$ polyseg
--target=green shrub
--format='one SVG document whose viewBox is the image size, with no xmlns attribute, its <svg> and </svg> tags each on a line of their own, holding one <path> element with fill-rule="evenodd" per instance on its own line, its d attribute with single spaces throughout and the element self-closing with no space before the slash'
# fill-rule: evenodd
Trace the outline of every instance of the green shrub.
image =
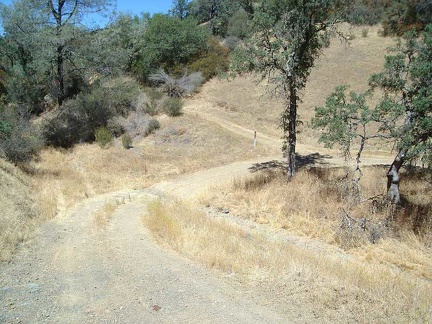
<svg viewBox="0 0 432 324">
<path fill-rule="evenodd" d="M 227 33 L 230 36 L 234 36 L 243 39 L 249 35 L 250 31 L 250 27 L 248 26 L 248 22 L 249 18 L 247 12 L 243 9 L 239 9 L 238 11 L 231 16 L 228 22 L 228 26 Z"/>
<path fill-rule="evenodd" d="M 362 29 L 362 37 L 366 38 L 368 35 L 369 30 L 367 28 L 363 28 L 365 29 Z"/>
<path fill-rule="evenodd" d="M 350 9 L 347 15 L 347 21 L 354 25 L 373 25 L 378 24 L 381 20 L 383 16 L 385 8 L 385 4 L 383 0 L 372 1 L 366 2 L 368 1 L 363 1 L 357 0 Z"/>
<path fill-rule="evenodd" d="M 152 116 L 157 115 L 158 111 L 158 103 L 154 101 L 150 101 L 145 104 L 145 107 L 144 111 L 150 115 Z"/>
<path fill-rule="evenodd" d="M 67 101 L 57 110 L 57 115 L 47 121 L 44 127 L 44 133 L 48 144 L 60 147 L 69 147 L 81 142 L 91 142 L 95 140 L 95 130 L 101 127 L 108 127 L 115 132 L 112 133 L 118 135 L 123 131 L 115 121 L 115 117 L 120 116 L 127 116 L 129 112 L 134 111 L 136 107 L 137 92 L 134 84 L 113 82 L 111 84 L 107 82 L 103 86 L 95 84 L 89 92 L 81 93 L 74 98 Z"/>
<path fill-rule="evenodd" d="M 183 106 L 184 103 L 183 102 L 180 98 L 175 98 L 174 96 L 173 98 L 169 98 L 165 100 L 164 105 L 164 109 L 167 115 L 174 117 L 177 116 L 181 115 L 181 113 Z"/>
<path fill-rule="evenodd" d="M 112 142 L 112 136 L 109 130 L 105 127 L 100 127 L 96 129 L 95 132 L 94 137 L 95 135 L 95 141 L 103 148 L 105 148 L 109 146 Z"/>
<path fill-rule="evenodd" d="M 147 87 L 149 88 L 146 88 L 145 92 L 151 101 L 155 101 L 159 100 L 163 98 L 163 92 L 162 92 L 158 89 L 151 87 Z"/>
<path fill-rule="evenodd" d="M 150 120 L 148 126 L 148 134 L 150 134 L 154 132 L 155 130 L 160 129 L 160 124 L 158 120 L 153 118 L 153 119 Z"/>
<path fill-rule="evenodd" d="M 238 46 L 241 41 L 238 37 L 234 36 L 229 36 L 224 39 L 223 44 L 225 46 L 230 50 L 232 51 L 233 50 Z"/>
<path fill-rule="evenodd" d="M 128 134 L 124 134 L 122 137 L 122 146 L 126 149 L 130 149 L 132 146 L 133 141 L 131 136 Z"/>
</svg>

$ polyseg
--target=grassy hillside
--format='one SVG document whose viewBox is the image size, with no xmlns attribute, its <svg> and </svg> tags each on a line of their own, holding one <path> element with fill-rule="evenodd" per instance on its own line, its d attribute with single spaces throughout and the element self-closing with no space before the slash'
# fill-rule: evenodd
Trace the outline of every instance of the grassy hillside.
<svg viewBox="0 0 432 324">
<path fill-rule="evenodd" d="M 32 234 L 36 226 L 39 222 L 37 213 L 35 210 L 35 205 L 31 193 L 31 183 L 29 177 L 27 176 L 16 167 L 0 158 L 0 204 L 1 208 L 0 217 L 0 261 L 6 261 L 10 259 L 18 244 L 29 238 Z"/>
</svg>

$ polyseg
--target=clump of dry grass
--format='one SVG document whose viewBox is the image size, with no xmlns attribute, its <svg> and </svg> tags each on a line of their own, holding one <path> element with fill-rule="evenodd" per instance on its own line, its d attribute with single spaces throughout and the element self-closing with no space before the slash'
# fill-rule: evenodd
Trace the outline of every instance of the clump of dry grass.
<svg viewBox="0 0 432 324">
<path fill-rule="evenodd" d="M 118 203 L 106 203 L 102 208 L 95 213 L 94 218 L 94 223 L 97 228 L 102 229 L 106 229 L 108 225 L 112 219 L 114 215 L 114 213 L 117 209 L 118 207 Z"/>
<path fill-rule="evenodd" d="M 35 207 L 35 203 L 31 196 L 30 179 L 16 167 L 0 158 L 0 204 L 1 208 L 0 217 L 0 261 L 9 261 L 18 244 L 29 238 L 38 224 L 40 224 L 41 220 Z"/>
<path fill-rule="evenodd" d="M 407 187 L 401 186 L 402 191 L 409 193 L 408 188 L 414 188 L 411 195 L 415 192 L 424 193 L 422 199 L 423 207 L 408 208 L 413 204 L 394 209 L 385 198 L 386 186 L 385 167 L 369 167 L 364 169 L 358 190 L 353 190 L 355 184 L 350 178 L 346 178 L 347 170 L 343 168 L 312 168 L 302 170 L 289 182 L 282 173 L 257 173 L 245 179 L 236 179 L 230 187 L 225 187 L 220 190 L 213 190 L 211 195 L 202 198 L 201 202 L 218 210 L 230 210 L 232 214 L 262 224 L 268 224 L 271 228 L 322 240 L 359 254 L 361 250 L 364 256 L 384 255 L 387 262 L 429 279 L 432 275 L 432 254 L 430 238 L 431 208 L 432 197 L 427 196 L 430 184 L 426 181 L 412 179 L 406 182 Z M 401 259 L 406 260 L 407 250 L 412 256 L 409 262 L 396 262 Z M 409 194 L 405 198 L 410 201 Z M 390 246 L 398 247 L 390 250 Z"/>
<path fill-rule="evenodd" d="M 398 272 L 384 264 L 367 260 L 360 260 L 347 256 L 328 245 L 321 245 L 318 252 L 315 248 L 306 248 L 288 243 L 284 240 L 271 239 L 260 231 L 255 231 L 230 222 L 227 218 L 211 217 L 181 202 L 164 203 L 157 201 L 149 205 L 148 214 L 143 215 L 144 222 L 153 233 L 157 241 L 173 249 L 194 260 L 229 274 L 235 273 L 255 284 L 265 287 L 279 287 L 281 291 L 286 290 L 287 294 L 278 293 L 282 303 L 289 299 L 293 290 L 306 303 L 313 303 L 328 310 L 334 308 L 339 316 L 344 309 L 355 321 L 362 317 L 365 322 L 382 318 L 391 321 L 428 321 L 432 317 L 429 301 L 429 295 L 432 291 L 432 286 L 429 282 L 418 280 L 408 273 Z"/>
<path fill-rule="evenodd" d="M 229 208 L 234 215 L 261 223 L 269 223 L 273 228 L 290 230 L 298 234 L 321 238 L 330 242 L 334 241 L 333 231 L 328 224 L 335 224 L 339 219 L 341 201 L 335 189 L 330 190 L 316 175 L 309 172 L 300 171 L 294 179 L 288 182 L 282 172 L 274 172 L 256 173 L 244 179 L 235 179 L 231 188 L 224 188 L 225 195 L 218 196 L 217 194 L 204 198 L 203 202 L 219 209 Z M 318 201 L 323 203 L 316 203 Z"/>
<path fill-rule="evenodd" d="M 109 192 L 128 189 L 142 189 L 160 181 L 187 172 L 191 172 L 201 169 L 265 154 L 265 150 L 257 149 L 252 151 L 250 142 L 221 128 L 187 116 L 174 119 L 161 119 L 162 131 L 135 143 L 133 149 L 125 150 L 117 139 L 112 146 L 103 150 L 96 144 L 86 144 L 78 145 L 69 150 L 48 148 L 42 151 L 38 160 L 25 167 L 25 171 L 29 174 L 34 188 L 33 194 L 38 204 L 38 208 L 44 217 L 51 218 L 59 214 L 64 214 L 66 210 L 78 202 L 92 196 Z M 179 130 L 174 132 L 167 132 L 171 129 Z"/>
</svg>

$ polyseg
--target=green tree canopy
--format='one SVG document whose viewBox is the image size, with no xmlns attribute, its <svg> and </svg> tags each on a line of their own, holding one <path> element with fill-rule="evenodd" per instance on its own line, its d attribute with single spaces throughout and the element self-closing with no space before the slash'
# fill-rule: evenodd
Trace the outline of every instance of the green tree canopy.
<svg viewBox="0 0 432 324">
<path fill-rule="evenodd" d="M 90 63 L 99 61 L 94 57 L 83 55 L 83 51 L 88 51 L 88 47 L 100 44 L 88 40 L 93 29 L 85 25 L 85 18 L 87 14 L 103 13 L 112 4 L 112 0 L 67 0 L 61 1 L 27 0 L 19 0 L 14 2 L 9 6 L 1 5 L 0 14 L 4 31 L 4 39 L 7 46 L 2 49 L 1 62 L 7 72 L 9 81 L 9 92 L 12 101 L 25 102 L 34 106 L 42 101 L 40 97 L 50 93 L 60 104 L 68 97 L 75 94 L 77 84 L 90 69 L 95 66 Z M 29 89 L 29 95 L 23 94 L 20 88 Z M 97 54 L 100 51 L 92 51 Z"/>
</svg>

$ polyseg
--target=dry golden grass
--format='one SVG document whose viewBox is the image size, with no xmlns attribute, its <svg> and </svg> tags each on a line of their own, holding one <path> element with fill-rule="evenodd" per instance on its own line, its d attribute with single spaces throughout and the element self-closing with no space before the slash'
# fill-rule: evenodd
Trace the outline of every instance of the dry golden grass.
<svg viewBox="0 0 432 324">
<path fill-rule="evenodd" d="M 324 49 L 323 54 L 317 61 L 308 79 L 306 87 L 302 93 L 298 111 L 299 117 L 304 123 L 299 126 L 298 142 L 305 145 L 322 146 L 318 144 L 319 132 L 309 127 L 309 121 L 314 115 L 316 106 L 324 105 L 326 97 L 333 92 L 336 86 L 344 84 L 351 84 L 351 89 L 359 92 L 367 89 L 370 75 L 379 72 L 383 69 L 384 57 L 387 48 L 395 45 L 395 39 L 390 37 L 385 38 L 378 35 L 378 26 L 369 27 L 368 37 L 361 37 L 363 27 L 351 27 L 343 24 L 342 29 L 348 34 L 352 34 L 356 36 L 349 44 L 341 42 L 337 39 L 332 40 L 331 46 Z M 205 111 L 242 126 L 258 131 L 258 135 L 267 134 L 275 138 L 282 138 L 282 131 L 278 126 L 280 122 L 280 116 L 283 110 L 283 101 L 270 96 L 264 83 L 257 84 L 257 78 L 251 75 L 249 76 L 227 80 L 212 79 L 201 89 L 199 94 L 192 100 L 186 102 L 186 106 L 190 106 L 198 111 Z M 379 144 L 372 147 L 366 147 L 366 153 L 376 153 L 382 149 Z M 194 107 L 196 101 L 203 102 L 200 107 Z"/>
<path fill-rule="evenodd" d="M 79 201 L 95 195 L 126 189 L 142 189 L 160 181 L 174 177 L 181 174 L 232 162 L 238 160 L 249 159 L 267 154 L 265 149 L 252 149 L 252 142 L 233 134 L 218 126 L 209 124 L 203 121 L 198 121 L 188 115 L 173 119 L 161 117 L 162 130 L 134 144 L 134 148 L 126 151 L 121 145 L 120 140 L 116 140 L 112 146 L 106 149 L 102 149 L 96 144 L 81 144 L 70 150 L 58 150 L 50 148 L 43 151 L 39 159 L 26 169 L 30 173 L 42 214 L 50 218 L 72 206 Z"/>
<path fill-rule="evenodd" d="M 431 184 L 423 180 L 417 181 L 413 178 L 406 186 L 416 188 L 415 192 L 424 193 L 422 203 L 425 209 L 409 209 L 405 207 L 392 211 L 388 205 L 380 203 L 385 201 L 382 197 L 386 190 L 385 167 L 371 167 L 365 169 L 360 184 L 360 196 L 350 193 L 350 181 L 340 180 L 347 171 L 341 168 L 301 170 L 294 179 L 288 182 L 279 172 L 269 171 L 265 174 L 252 175 L 247 179 L 238 179 L 229 187 L 220 188 L 201 198 L 201 202 L 218 210 L 229 209 L 232 214 L 262 224 L 267 224 L 274 229 L 318 239 L 342 247 L 365 260 L 395 266 L 421 278 L 432 279 L 432 255 L 430 229 L 432 221 L 431 213 L 432 197 L 426 195 Z M 416 227 L 415 221 L 420 217 L 424 217 L 423 224 Z"/>
<path fill-rule="evenodd" d="M 41 220 L 39 219 L 34 200 L 32 199 L 30 187 L 30 178 L 13 165 L 0 158 L 0 204 L 1 208 L 0 217 L 0 261 L 9 261 L 18 244 L 31 237 L 35 228 L 40 224 Z"/>
<path fill-rule="evenodd" d="M 117 204 L 119 203 L 107 203 L 99 210 L 98 210 L 94 216 L 94 222 L 95 226 L 99 229 L 106 229 L 108 225 L 112 219 L 114 215 L 114 213 L 117 209 L 119 205 Z"/>
<path fill-rule="evenodd" d="M 157 241 L 195 260 L 229 274 L 236 273 L 251 283 L 265 288 L 278 289 L 278 302 L 282 303 L 287 302 L 292 293 L 296 293 L 298 298 L 305 304 L 314 303 L 315 307 L 322 307 L 328 312 L 332 309 L 338 310 L 339 319 L 344 309 L 349 313 L 348 321 L 352 320 L 364 322 L 376 321 L 379 317 L 381 322 L 426 322 L 432 319 L 429 296 L 432 291 L 432 283 L 414 277 L 409 273 L 397 271 L 379 262 L 364 261 L 349 257 L 339 257 L 337 250 L 322 245 L 319 251 L 314 248 L 305 248 L 288 243 L 284 240 L 270 239 L 260 232 L 236 225 L 222 217 L 211 217 L 193 208 L 178 201 L 164 204 L 159 200 L 149 206 L 148 214 L 143 215 L 143 220 L 154 235 Z M 277 293 L 273 289 L 269 294 Z"/>
</svg>

